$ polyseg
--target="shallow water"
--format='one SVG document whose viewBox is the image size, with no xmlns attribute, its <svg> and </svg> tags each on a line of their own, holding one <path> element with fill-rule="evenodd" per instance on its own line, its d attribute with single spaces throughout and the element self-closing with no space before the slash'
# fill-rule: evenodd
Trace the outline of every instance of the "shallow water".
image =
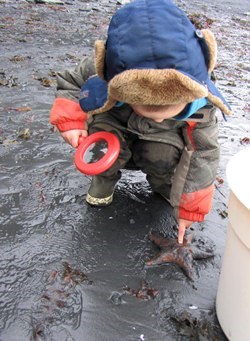
<svg viewBox="0 0 250 341">
<path fill-rule="evenodd" d="M 217 84 L 232 105 L 234 116 L 225 123 L 218 112 L 220 123 L 221 162 L 217 175 L 225 181 L 221 184 L 217 183 L 213 208 L 205 222 L 194 226 L 195 244 L 213 249 L 215 255 L 212 260 L 195 262 L 196 276 L 194 282 L 189 281 L 180 269 L 173 265 L 147 269 L 144 264 L 157 250 L 146 237 L 151 230 L 157 230 L 168 236 L 175 236 L 174 222 L 167 204 L 160 198 L 153 195 L 142 173 L 125 171 L 119 183 L 112 206 L 103 209 L 91 208 L 84 203 L 90 178 L 79 173 L 73 165 L 73 150 L 62 141 L 49 125 L 49 111 L 54 98 L 55 84 L 54 72 L 70 67 L 74 67 L 83 54 L 88 54 L 95 40 L 105 37 L 106 27 L 111 15 L 118 5 L 115 1 L 69 1 L 62 5 L 45 5 L 24 1 L 0 1 L 0 37 L 2 57 L 0 63 L 1 96 L 0 111 L 0 249 L 0 341 L 53 340 L 129 340 L 226 340 L 216 319 L 215 300 L 226 234 L 227 218 L 222 217 L 221 212 L 227 212 L 228 190 L 225 172 L 227 162 L 236 152 L 247 147 L 240 139 L 250 136 L 249 109 L 249 43 L 247 39 L 247 26 L 249 22 L 249 9 L 245 0 L 240 3 L 211 1 L 209 5 L 196 1 L 189 2 L 177 1 L 189 13 L 201 13 L 214 20 L 211 28 L 217 37 L 219 47 L 217 71 Z M 138 290 L 142 277 L 160 292 L 154 300 L 142 301 L 123 292 L 124 285 Z M 65 261 L 73 271 L 65 271 Z"/>
</svg>

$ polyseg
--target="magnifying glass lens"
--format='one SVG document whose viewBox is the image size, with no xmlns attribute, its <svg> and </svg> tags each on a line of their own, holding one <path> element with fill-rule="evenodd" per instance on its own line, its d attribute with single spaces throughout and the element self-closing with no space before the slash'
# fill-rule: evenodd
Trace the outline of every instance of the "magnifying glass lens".
<svg viewBox="0 0 250 341">
<path fill-rule="evenodd" d="M 94 163 L 98 161 L 104 157 L 108 150 L 108 143 L 104 140 L 100 140 L 100 141 L 92 143 L 86 150 L 85 154 L 83 156 L 83 161 L 88 164 L 90 163 Z"/>
<path fill-rule="evenodd" d="M 118 138 L 113 134 L 109 132 L 101 131 L 90 135 L 85 138 L 79 138 L 79 145 L 76 151 L 74 159 L 75 160 L 75 164 L 78 170 L 87 175 L 95 175 L 100 174 L 107 170 L 114 164 L 118 157 L 120 152 L 120 143 Z"/>
</svg>

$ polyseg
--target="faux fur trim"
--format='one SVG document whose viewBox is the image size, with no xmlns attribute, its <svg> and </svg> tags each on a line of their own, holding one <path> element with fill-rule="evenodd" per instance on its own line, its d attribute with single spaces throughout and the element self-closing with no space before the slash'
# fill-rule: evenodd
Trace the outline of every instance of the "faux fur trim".
<svg viewBox="0 0 250 341">
<path fill-rule="evenodd" d="M 214 34 L 208 29 L 202 29 L 203 36 L 209 49 L 210 55 L 210 57 L 208 71 L 210 73 L 212 72 L 216 64 L 217 56 L 217 43 Z"/>
<path fill-rule="evenodd" d="M 213 104 L 217 107 L 224 113 L 230 116 L 232 115 L 232 111 L 227 107 L 219 97 L 215 96 L 211 93 L 209 91 L 207 98 L 209 102 Z"/>
<path fill-rule="evenodd" d="M 96 42 L 95 40 L 95 66 L 97 75 L 102 79 L 104 79 L 104 71 L 105 53 L 105 42 L 101 40 L 97 40 Z"/>
<path fill-rule="evenodd" d="M 115 105 L 116 101 L 120 101 L 132 104 L 150 105 L 151 104 L 157 105 L 172 104 L 177 104 L 183 102 L 189 103 L 199 98 L 207 97 L 210 102 L 223 111 L 226 115 L 231 115 L 232 111 L 225 105 L 221 99 L 211 93 L 202 85 L 174 69 L 131 69 L 123 72 L 115 76 L 109 83 L 108 99 L 104 105 L 100 108 L 90 112 L 90 114 L 96 114 L 108 111 Z M 97 75 L 104 80 L 105 45 L 105 41 L 99 40 L 95 42 L 95 66 Z M 208 29 L 203 29 L 202 32 L 209 49 L 210 53 L 209 73 L 213 70 L 216 64 L 217 54 L 217 44 L 213 33 Z"/>
<path fill-rule="evenodd" d="M 151 105 L 152 104 L 156 105 L 175 104 L 186 102 L 189 103 L 199 98 L 206 97 L 208 94 L 207 88 L 195 81 L 174 69 L 131 69 L 123 72 L 115 76 L 109 83 L 109 95 L 117 100 L 131 104 Z"/>
<path fill-rule="evenodd" d="M 209 102 L 214 105 L 218 108 L 223 112 L 228 115 L 232 115 L 232 111 L 228 109 L 228 107 L 223 103 L 221 99 L 216 96 L 212 95 L 209 91 L 208 94 L 205 96 L 207 97 Z M 88 113 L 92 115 L 99 114 L 105 112 L 106 112 L 114 107 L 117 101 L 109 96 L 108 99 L 102 107 L 98 109 L 88 112 Z M 160 102 L 159 105 L 166 104 L 170 104 L 168 103 Z M 153 104 L 157 105 L 157 104 L 154 100 Z M 143 103 L 146 104 L 150 104 L 148 103 Z"/>
</svg>

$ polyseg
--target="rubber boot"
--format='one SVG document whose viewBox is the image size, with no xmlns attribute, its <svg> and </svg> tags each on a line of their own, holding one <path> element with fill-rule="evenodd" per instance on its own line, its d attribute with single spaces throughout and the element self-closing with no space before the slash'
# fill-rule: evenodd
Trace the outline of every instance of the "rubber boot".
<svg viewBox="0 0 250 341">
<path fill-rule="evenodd" d="M 91 205 L 96 206 L 107 206 L 111 204 L 113 200 L 113 195 L 116 183 L 117 183 L 121 176 L 121 174 L 120 173 L 112 176 L 107 177 L 101 176 L 94 176 L 92 179 L 91 184 L 86 197 L 86 202 Z"/>
</svg>

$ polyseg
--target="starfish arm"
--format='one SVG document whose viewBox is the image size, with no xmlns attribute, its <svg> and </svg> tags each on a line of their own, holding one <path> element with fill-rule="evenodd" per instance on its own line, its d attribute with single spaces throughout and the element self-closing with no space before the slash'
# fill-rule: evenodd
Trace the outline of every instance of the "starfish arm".
<svg viewBox="0 0 250 341">
<path fill-rule="evenodd" d="M 209 258 L 214 256 L 214 254 L 210 251 L 208 251 L 208 252 L 197 249 L 194 249 L 193 252 L 193 258 L 196 259 L 204 259 Z"/>
<path fill-rule="evenodd" d="M 171 239 L 166 239 L 165 237 L 159 236 L 152 234 L 150 234 L 148 238 L 156 245 L 161 248 L 162 247 L 166 247 L 171 245 L 175 242 Z"/>
<path fill-rule="evenodd" d="M 146 263 L 147 266 L 158 265 L 164 264 L 165 263 L 172 262 L 172 258 L 171 254 L 167 254 L 163 252 L 158 253 L 155 257 L 154 257 L 148 261 Z"/>
<path fill-rule="evenodd" d="M 193 279 L 194 275 L 193 266 L 193 255 L 191 251 L 189 249 L 185 248 L 186 249 L 183 249 L 181 253 L 180 253 L 176 263 L 182 268 L 184 272 L 188 277 L 188 278 Z"/>
</svg>

